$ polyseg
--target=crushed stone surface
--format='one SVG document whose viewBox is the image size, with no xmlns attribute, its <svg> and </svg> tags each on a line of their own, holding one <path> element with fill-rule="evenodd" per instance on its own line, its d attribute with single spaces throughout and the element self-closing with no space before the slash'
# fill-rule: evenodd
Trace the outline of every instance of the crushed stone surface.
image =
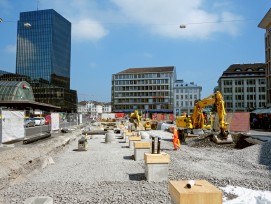
<svg viewBox="0 0 271 204">
<path fill-rule="evenodd" d="M 22 169 L 19 176 L 5 188 L 0 189 L 0 203 L 9 204 L 21 203 L 28 198 L 36 196 L 48 196 L 53 198 L 54 204 L 89 203 L 117 203 L 131 203 L 135 204 L 140 203 L 161 203 L 170 204 L 171 200 L 168 190 L 168 182 L 148 182 L 145 177 L 145 165 L 144 161 L 133 161 L 134 150 L 129 145 L 128 140 L 122 139 L 116 139 L 116 143 L 105 143 L 105 135 L 97 135 L 88 140 L 88 151 L 77 151 L 79 137 L 64 146 L 59 151 L 52 153 L 48 156 L 47 163 L 38 165 L 33 163 L 36 168 L 30 172 Z M 181 145 L 180 151 L 173 151 L 172 138 L 172 134 L 165 131 L 154 130 L 146 132 L 150 135 L 162 137 L 161 147 L 162 151 L 170 155 L 169 171 L 168 180 L 196 180 L 203 179 L 208 181 L 219 188 L 228 185 L 244 187 L 256 190 L 260 190 L 271 191 L 271 142 L 267 142 L 262 144 L 253 145 L 243 149 L 235 149 L 233 145 L 218 145 L 211 142 L 208 137 L 204 136 L 193 138 L 187 138 L 186 143 Z M 34 159 L 35 154 L 40 154 L 40 151 L 32 149 L 31 155 Z M 236 196 L 224 192 L 223 195 L 231 199 Z M 49 139 L 46 145 L 51 145 L 54 141 Z M 146 141 L 150 141 L 147 137 Z"/>
</svg>

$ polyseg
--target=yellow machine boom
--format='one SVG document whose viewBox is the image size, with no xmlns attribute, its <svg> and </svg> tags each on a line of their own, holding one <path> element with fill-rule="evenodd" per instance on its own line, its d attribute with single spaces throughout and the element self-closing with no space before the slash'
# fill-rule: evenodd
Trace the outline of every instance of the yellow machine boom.
<svg viewBox="0 0 271 204">
<path fill-rule="evenodd" d="M 130 118 L 134 119 L 135 121 L 136 119 L 137 127 L 139 127 L 141 119 L 142 116 L 139 115 L 138 110 L 135 110 L 134 113 L 131 113 Z"/>
<path fill-rule="evenodd" d="M 219 126 L 223 137 L 226 137 L 227 125 L 225 122 L 226 110 L 225 112 L 224 102 L 222 94 L 218 91 L 216 91 L 216 93 L 209 96 L 208 97 L 201 100 L 196 103 L 194 108 L 192 116 L 191 115 L 192 120 L 192 124 L 194 128 L 203 128 L 204 124 L 204 116 L 202 110 L 204 107 L 215 104 L 217 111 L 219 119 Z"/>
</svg>

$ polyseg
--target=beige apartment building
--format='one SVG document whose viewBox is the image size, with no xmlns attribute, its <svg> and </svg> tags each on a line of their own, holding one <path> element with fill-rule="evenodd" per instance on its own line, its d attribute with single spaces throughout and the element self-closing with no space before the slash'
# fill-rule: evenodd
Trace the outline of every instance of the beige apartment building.
<svg viewBox="0 0 271 204">
<path fill-rule="evenodd" d="M 219 88 L 224 98 L 226 111 L 229 112 L 244 112 L 266 107 L 266 79 L 265 75 L 266 69 L 266 63 L 256 63 L 254 64 L 236 64 L 230 65 L 218 80 Z"/>
<path fill-rule="evenodd" d="M 258 27 L 266 30 L 265 35 L 265 60 L 267 65 L 266 74 L 266 97 L 267 95 L 266 101 L 267 99 L 266 105 L 267 107 L 271 107 L 271 9 L 269 9 L 269 10 L 259 24 Z"/>
<path fill-rule="evenodd" d="M 112 97 L 111 101 L 112 103 L 112 112 L 126 113 L 130 113 L 135 110 L 142 111 L 142 113 L 147 113 L 150 115 L 154 113 L 173 113 L 173 85 L 176 78 L 176 70 L 174 66 L 167 66 L 165 67 L 157 67 L 135 68 L 129 68 L 118 73 L 112 75 L 112 91 L 111 89 Z"/>
</svg>

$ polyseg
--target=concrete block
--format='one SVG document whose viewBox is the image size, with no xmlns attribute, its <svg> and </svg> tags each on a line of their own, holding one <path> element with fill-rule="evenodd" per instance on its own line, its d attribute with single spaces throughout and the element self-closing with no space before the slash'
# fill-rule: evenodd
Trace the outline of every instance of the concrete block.
<svg viewBox="0 0 271 204">
<path fill-rule="evenodd" d="M 130 136 L 129 139 L 129 148 L 134 148 L 134 142 L 142 140 L 141 139 L 140 135 L 139 137 L 137 136 L 136 136 Z"/>
<path fill-rule="evenodd" d="M 135 161 L 143 161 L 144 159 L 144 154 L 146 153 L 150 153 L 151 149 L 149 148 L 134 148 L 134 155 Z"/>
<path fill-rule="evenodd" d="M 168 154 L 163 152 L 159 154 L 144 153 L 145 167 L 145 176 L 147 179 L 149 181 L 160 182 L 169 180 L 168 179 L 168 173 L 170 158 Z"/>
<path fill-rule="evenodd" d="M 145 167 L 145 176 L 148 181 L 158 182 L 167 181 L 168 179 L 168 174 L 169 164 L 167 163 L 163 163 L 159 164 L 151 163 L 147 164 L 146 162 Z"/>
<path fill-rule="evenodd" d="M 115 143 L 116 142 L 115 138 L 115 134 L 112 130 L 112 132 L 109 132 L 105 134 L 105 143 Z"/>
<path fill-rule="evenodd" d="M 217 188 L 205 180 L 196 180 L 194 181 L 195 183 L 191 188 L 187 187 L 188 180 L 182 180 L 178 181 L 170 181 L 169 184 L 169 191 L 171 199 L 171 203 L 174 204 L 222 204 L 222 191 L 221 191 Z"/>
<path fill-rule="evenodd" d="M 168 163 L 170 162 L 170 158 L 169 154 L 162 152 L 159 154 L 157 154 L 145 153 L 144 157 L 145 163 L 153 163 L 155 164 Z"/>
<path fill-rule="evenodd" d="M 134 148 L 137 149 L 142 149 L 140 148 L 145 149 L 147 149 L 145 148 L 150 149 L 151 147 L 151 142 L 139 141 L 141 142 L 136 141 L 135 143 L 134 141 Z"/>
</svg>

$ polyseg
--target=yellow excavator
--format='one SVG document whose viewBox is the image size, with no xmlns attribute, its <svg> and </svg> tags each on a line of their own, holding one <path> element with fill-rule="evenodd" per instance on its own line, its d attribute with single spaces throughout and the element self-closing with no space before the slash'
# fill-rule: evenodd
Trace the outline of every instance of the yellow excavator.
<svg viewBox="0 0 271 204">
<path fill-rule="evenodd" d="M 141 119 L 142 116 L 139 115 L 138 110 L 136 110 L 132 113 L 131 113 L 130 117 L 133 121 L 136 127 L 136 129 L 140 127 L 140 123 Z"/>
<path fill-rule="evenodd" d="M 225 122 L 226 110 L 225 112 L 224 102 L 222 94 L 218 91 L 215 91 L 217 92 L 197 102 L 196 103 L 193 110 L 193 114 L 190 116 L 181 116 L 177 117 L 176 122 L 176 126 L 179 128 L 200 129 L 211 129 L 212 127 L 212 116 L 211 119 L 211 124 L 207 125 L 206 126 L 205 120 L 206 122 L 206 116 L 203 112 L 203 108 L 210 105 L 215 105 L 217 110 L 219 120 L 219 124 L 220 132 L 217 134 L 213 134 L 213 140 L 217 143 L 231 143 L 233 142 L 232 137 L 229 133 L 228 130 L 228 123 Z"/>
</svg>

